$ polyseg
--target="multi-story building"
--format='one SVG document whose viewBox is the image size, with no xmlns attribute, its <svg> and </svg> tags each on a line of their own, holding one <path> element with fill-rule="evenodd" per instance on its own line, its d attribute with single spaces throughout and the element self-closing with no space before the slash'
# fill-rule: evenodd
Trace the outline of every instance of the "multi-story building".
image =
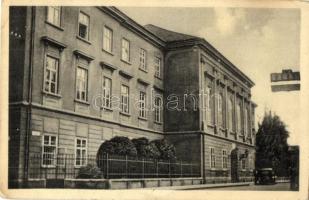
<svg viewBox="0 0 309 200">
<path fill-rule="evenodd" d="M 231 63 L 204 39 L 170 31 L 151 25 L 141 26 L 115 7 L 14 7 L 10 7 L 9 98 L 9 166 L 11 170 L 9 179 L 13 183 L 22 183 L 27 176 L 29 165 L 28 161 L 31 154 L 42 154 L 42 167 L 49 168 L 55 165 L 55 154 L 76 154 L 76 167 L 83 165 L 82 159 L 91 154 L 96 154 L 101 143 L 115 136 L 126 136 L 130 138 L 145 137 L 152 139 L 166 138 L 176 146 L 178 158 L 201 162 L 201 175 L 206 182 L 221 181 L 236 181 L 249 177 L 254 164 L 254 104 L 251 100 L 250 89 L 254 84 L 251 80 Z"/>
</svg>

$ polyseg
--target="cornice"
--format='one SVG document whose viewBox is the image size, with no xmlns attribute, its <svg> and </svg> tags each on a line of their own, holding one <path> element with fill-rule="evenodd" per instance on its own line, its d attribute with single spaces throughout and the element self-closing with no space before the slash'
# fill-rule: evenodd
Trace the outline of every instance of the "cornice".
<svg viewBox="0 0 309 200">
<path fill-rule="evenodd" d="M 111 64 L 107 63 L 103 61 L 101 61 L 100 64 L 103 69 L 106 68 L 112 71 L 112 72 L 118 69 L 119 68 Z"/>
<path fill-rule="evenodd" d="M 137 81 L 142 84 L 146 86 L 150 85 L 150 82 L 146 81 L 146 80 L 139 78 L 138 77 Z"/>
<path fill-rule="evenodd" d="M 139 24 L 115 7 L 113 6 L 98 6 L 100 7 L 96 7 L 99 9 L 110 16 L 116 20 L 123 26 L 127 28 L 140 36 L 141 36 L 146 40 L 150 42 L 156 46 L 160 48 L 164 48 L 166 44 L 165 41 L 158 37 L 154 34 L 149 31 Z"/>
<path fill-rule="evenodd" d="M 47 36 L 44 36 L 41 38 L 43 42 L 47 45 L 51 45 L 56 47 L 60 49 L 61 51 L 68 46 L 66 46 L 66 45 L 52 38 Z"/>
<path fill-rule="evenodd" d="M 198 46 L 205 51 L 212 57 L 216 60 L 219 60 L 221 64 L 225 67 L 235 75 L 239 77 L 244 83 L 249 85 L 249 87 L 253 87 L 254 86 L 254 82 L 242 72 L 233 64 L 219 52 L 211 45 L 204 39 L 200 38 L 192 38 L 194 39 L 182 40 L 170 42 L 167 45 L 167 50 L 176 50 L 180 48 Z"/>
<path fill-rule="evenodd" d="M 125 78 L 129 79 L 133 78 L 133 75 L 130 73 L 123 70 L 119 70 L 119 74 L 123 76 Z"/>
<path fill-rule="evenodd" d="M 95 59 L 94 58 L 94 57 L 90 55 L 89 55 L 86 53 L 82 51 L 78 50 L 74 50 L 74 52 L 73 52 L 77 57 L 81 57 L 85 59 L 89 62 Z"/>
<path fill-rule="evenodd" d="M 168 50 L 174 50 L 179 48 L 191 46 L 198 45 L 200 46 L 217 60 L 219 59 L 224 66 L 230 70 L 234 75 L 238 75 L 243 82 L 249 85 L 249 87 L 254 86 L 254 82 L 242 72 L 226 58 L 210 44 L 206 40 L 202 38 L 191 38 L 193 39 L 175 41 L 166 43 L 166 42 L 149 31 L 130 18 L 114 6 L 109 7 L 103 6 L 97 8 L 108 14 L 116 20 L 122 25 L 127 28 L 159 47 Z"/>
</svg>

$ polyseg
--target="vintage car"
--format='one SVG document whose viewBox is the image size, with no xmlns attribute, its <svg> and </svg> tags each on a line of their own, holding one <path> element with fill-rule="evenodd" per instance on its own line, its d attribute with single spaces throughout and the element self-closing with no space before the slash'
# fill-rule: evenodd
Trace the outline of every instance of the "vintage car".
<svg viewBox="0 0 309 200">
<path fill-rule="evenodd" d="M 276 177 L 275 173 L 272 168 L 263 168 L 259 169 L 256 169 L 255 172 L 255 184 L 276 184 Z"/>
</svg>

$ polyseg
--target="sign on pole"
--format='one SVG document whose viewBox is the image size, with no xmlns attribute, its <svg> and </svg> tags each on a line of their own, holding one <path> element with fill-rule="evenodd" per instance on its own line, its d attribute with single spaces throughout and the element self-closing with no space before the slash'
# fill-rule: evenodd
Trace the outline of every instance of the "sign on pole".
<svg viewBox="0 0 309 200">
<path fill-rule="evenodd" d="M 290 69 L 285 69 L 287 70 L 282 70 L 282 73 L 271 73 L 271 86 L 272 92 L 289 91 L 299 91 L 300 89 L 300 72 L 294 72 Z"/>
</svg>

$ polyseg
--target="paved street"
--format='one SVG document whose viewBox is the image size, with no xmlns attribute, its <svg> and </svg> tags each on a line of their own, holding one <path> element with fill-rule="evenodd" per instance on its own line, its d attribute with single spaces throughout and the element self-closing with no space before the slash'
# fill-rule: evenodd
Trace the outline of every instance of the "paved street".
<svg viewBox="0 0 309 200">
<path fill-rule="evenodd" d="M 262 191 L 289 191 L 290 189 L 290 183 L 278 183 L 274 185 L 258 185 L 250 184 L 250 186 L 242 186 L 234 187 L 216 188 L 210 188 L 206 190 L 245 190 Z"/>
</svg>

